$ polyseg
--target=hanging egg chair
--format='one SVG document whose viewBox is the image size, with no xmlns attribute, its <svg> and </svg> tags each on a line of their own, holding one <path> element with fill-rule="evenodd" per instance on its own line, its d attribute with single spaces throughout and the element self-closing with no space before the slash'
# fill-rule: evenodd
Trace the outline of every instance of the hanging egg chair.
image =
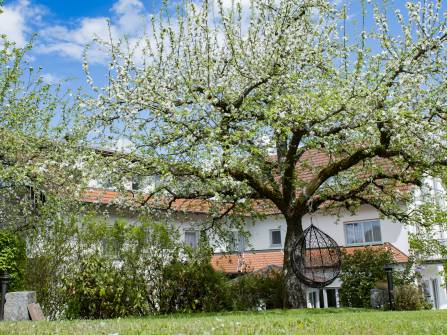
<svg viewBox="0 0 447 335">
<path fill-rule="evenodd" d="M 310 287 L 317 288 L 321 288 L 326 286 L 333 282 L 339 275 L 341 267 L 341 258 L 342 256 L 340 248 L 335 240 L 312 224 L 308 228 L 304 230 L 302 234 L 293 246 L 291 257 L 292 267 L 295 274 L 301 282 Z"/>
</svg>

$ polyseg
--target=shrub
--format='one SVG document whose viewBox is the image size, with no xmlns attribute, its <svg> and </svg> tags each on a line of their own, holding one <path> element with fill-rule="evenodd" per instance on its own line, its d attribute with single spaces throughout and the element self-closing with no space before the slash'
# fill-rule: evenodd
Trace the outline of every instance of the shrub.
<svg viewBox="0 0 447 335">
<path fill-rule="evenodd" d="M 65 290 L 67 301 L 67 307 L 64 315 L 69 318 L 110 318 L 134 315 L 144 315 L 147 310 L 140 310 L 139 308 L 141 301 L 135 301 L 136 294 L 130 294 L 132 288 L 129 284 L 128 278 L 126 272 L 120 270 L 120 267 L 115 265 L 111 260 L 96 253 L 87 257 L 82 260 L 79 267 L 68 277 L 64 277 Z"/>
<path fill-rule="evenodd" d="M 26 289 L 36 291 L 37 296 L 37 300 L 42 307 L 45 315 L 54 318 L 60 314 L 64 305 L 66 302 L 66 296 L 60 292 L 60 280 L 62 277 L 62 273 L 56 273 L 61 272 L 62 264 L 56 256 L 47 254 L 48 255 L 39 255 L 27 259 L 25 273 L 25 285 Z"/>
<path fill-rule="evenodd" d="M 231 281 L 230 294 L 232 298 L 232 308 L 236 310 L 249 310 L 256 309 L 262 305 L 264 305 L 266 309 L 278 308 L 282 308 L 283 304 L 283 298 L 284 290 L 282 269 L 273 268 L 269 268 L 265 271 L 260 271 L 246 274 Z"/>
<path fill-rule="evenodd" d="M 11 279 L 8 289 L 9 291 L 13 291 L 23 289 L 24 281 L 24 275 L 26 259 L 26 247 L 24 241 L 17 235 L 7 230 L 0 229 L 0 272 L 6 272 L 10 275 Z"/>
<path fill-rule="evenodd" d="M 408 284 L 406 285 L 398 286 L 393 290 L 395 309 L 398 310 L 419 310 L 425 308 L 425 299 L 423 293 L 420 289 L 413 285 Z"/>
<path fill-rule="evenodd" d="M 207 311 L 217 311 L 229 308 L 228 298 L 227 280 L 225 276 L 214 271 L 210 264 L 211 251 L 203 242 L 200 248 L 194 250 L 180 242 L 178 232 L 166 224 L 154 223 L 141 218 L 138 225 L 117 220 L 111 227 L 107 222 L 93 218 L 85 218 L 82 227 L 76 222 L 61 222 L 67 227 L 51 228 L 46 234 L 41 233 L 33 243 L 34 247 L 29 264 L 29 282 L 32 282 L 46 313 L 52 318 L 105 318 L 176 312 Z"/>
<path fill-rule="evenodd" d="M 76 268 L 79 264 L 79 259 L 76 255 L 76 249 L 72 243 L 75 239 L 78 233 L 78 221 L 77 217 L 66 217 L 54 216 L 50 224 L 46 223 L 41 225 L 34 231 L 29 232 L 27 237 L 29 246 L 25 277 L 25 284 L 27 289 L 36 291 L 37 295 L 37 300 L 42 307 L 45 315 L 51 319 L 59 318 L 62 315 L 67 304 L 67 296 L 64 291 L 62 280 L 63 276 L 68 274 Z"/>
<path fill-rule="evenodd" d="M 342 306 L 357 307 L 370 307 L 370 293 L 372 289 L 378 281 L 385 280 L 386 277 L 384 267 L 387 264 L 392 263 L 393 259 L 390 251 L 383 249 L 379 250 L 370 248 L 366 248 L 362 250 L 357 250 L 351 255 L 344 253 L 343 255 L 340 278 L 342 282 L 340 294 L 340 298 Z"/>
<path fill-rule="evenodd" d="M 222 274 L 215 271 L 212 267 L 209 258 L 197 261 L 193 259 L 185 262 L 179 261 L 175 261 L 164 268 L 162 276 L 164 285 L 160 288 L 159 313 L 187 312 L 204 311 L 208 312 L 215 311 L 221 311 L 230 308 L 226 277 Z"/>
</svg>

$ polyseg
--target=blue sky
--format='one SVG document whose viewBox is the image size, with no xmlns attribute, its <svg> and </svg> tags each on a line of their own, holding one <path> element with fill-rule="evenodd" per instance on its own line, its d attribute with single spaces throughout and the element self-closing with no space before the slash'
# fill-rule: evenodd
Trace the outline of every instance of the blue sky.
<svg viewBox="0 0 447 335">
<path fill-rule="evenodd" d="M 29 60 L 32 66 L 41 66 L 44 78 L 50 82 L 57 82 L 63 79 L 71 79 L 72 86 L 82 85 L 85 81 L 82 69 L 82 55 L 85 45 L 91 42 L 94 36 L 107 37 L 108 33 L 107 22 L 108 18 L 112 20 L 112 29 L 116 36 L 127 35 L 131 37 L 140 36 L 144 25 L 144 18 L 156 10 L 160 1 L 124 0 L 108 1 L 104 0 L 84 1 L 37 0 L 5 0 L 4 5 L 4 13 L 0 15 L 0 33 L 4 33 L 19 46 L 23 46 L 35 32 L 37 34 L 33 49 L 29 55 Z M 90 59 L 94 65 L 93 71 L 99 73 L 107 61 L 104 54 L 93 50 L 90 54 Z"/>
<path fill-rule="evenodd" d="M 5 33 L 20 46 L 24 45 L 34 33 L 38 34 L 29 58 L 31 65 L 43 67 L 42 73 L 47 81 L 54 82 L 73 77 L 72 86 L 84 85 L 85 80 L 82 71 L 82 53 L 85 45 L 93 40 L 95 35 L 107 37 L 107 18 L 111 19 L 113 32 L 118 36 L 126 35 L 133 39 L 141 35 L 144 25 L 144 19 L 159 8 L 161 0 L 102 0 L 82 1 L 60 0 L 4 0 L 4 13 L 0 15 L 0 33 Z M 107 61 L 102 53 L 93 50 L 90 54 L 90 60 L 94 63 L 93 72 L 97 74 L 96 78 L 103 78 L 102 72 Z M 349 15 L 351 22 L 359 22 L 361 14 L 360 0 L 333 0 L 339 4 L 348 1 L 351 7 Z M 403 7 L 405 0 L 380 0 L 386 3 L 390 10 L 397 7 Z M 370 5 L 368 11 L 372 12 Z M 245 2 L 250 0 L 239 0 Z M 223 0 L 229 2 L 232 0 Z"/>
</svg>

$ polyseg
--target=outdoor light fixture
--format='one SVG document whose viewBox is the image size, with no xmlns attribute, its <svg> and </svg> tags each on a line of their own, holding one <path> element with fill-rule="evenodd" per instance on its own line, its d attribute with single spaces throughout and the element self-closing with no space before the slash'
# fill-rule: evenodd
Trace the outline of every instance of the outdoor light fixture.
<svg viewBox="0 0 447 335">
<path fill-rule="evenodd" d="M 393 289 L 393 275 L 394 265 L 392 264 L 386 264 L 384 267 L 385 273 L 386 271 L 387 280 L 389 304 L 390 310 L 394 310 L 393 295 L 392 293 Z"/>
<path fill-rule="evenodd" d="M 5 272 L 1 272 L 0 275 L 1 296 L 0 299 L 0 320 L 3 320 L 4 318 L 4 310 L 5 298 L 7 290 L 8 283 L 10 282 L 10 276 Z"/>
</svg>

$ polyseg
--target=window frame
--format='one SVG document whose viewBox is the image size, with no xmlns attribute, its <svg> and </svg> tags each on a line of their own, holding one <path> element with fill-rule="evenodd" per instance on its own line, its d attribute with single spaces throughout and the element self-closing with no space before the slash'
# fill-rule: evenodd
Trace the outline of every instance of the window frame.
<svg viewBox="0 0 447 335">
<path fill-rule="evenodd" d="M 184 243 L 191 247 L 192 248 L 197 248 L 199 246 L 200 232 L 199 230 L 189 229 L 185 230 L 184 231 L 183 237 L 184 239 Z M 195 235 L 195 246 L 190 245 L 187 241 L 186 238 L 186 234 L 188 233 L 194 233 Z"/>
<path fill-rule="evenodd" d="M 231 236 L 232 236 L 229 244 L 227 247 L 228 252 L 233 253 L 244 253 L 246 250 L 246 245 L 247 245 L 245 236 L 238 231 L 231 231 Z M 241 246 L 241 240 L 243 244 Z"/>
<path fill-rule="evenodd" d="M 348 246 L 365 246 L 379 244 L 383 244 L 383 240 L 382 227 L 381 221 L 378 217 L 374 219 L 356 220 L 352 221 L 348 221 L 344 222 L 344 227 L 345 245 Z M 375 241 L 367 242 L 365 237 L 365 223 L 369 223 L 367 222 L 378 222 L 380 235 L 380 240 Z M 348 242 L 348 225 L 350 225 L 354 224 L 357 223 L 361 225 L 362 234 L 362 238 L 363 242 L 359 242 L 351 243 Z M 374 230 L 372 226 L 372 237 L 374 240 Z"/>
<path fill-rule="evenodd" d="M 269 230 L 270 242 L 270 247 L 275 248 L 281 248 L 283 246 L 282 239 L 282 233 L 281 228 L 274 228 L 276 229 L 271 229 Z M 273 241 L 273 232 L 277 232 L 277 230 L 280 234 L 280 243 L 278 244 L 274 244 Z"/>
<path fill-rule="evenodd" d="M 434 202 L 441 210 L 445 209 L 446 205 L 446 196 L 443 187 L 442 182 L 436 178 L 434 178 L 432 182 L 433 182 L 433 192 Z"/>
<path fill-rule="evenodd" d="M 113 260 L 118 260 L 123 246 L 115 239 L 113 239 L 109 237 L 105 237 L 101 240 L 102 256 L 109 258 Z"/>
</svg>

